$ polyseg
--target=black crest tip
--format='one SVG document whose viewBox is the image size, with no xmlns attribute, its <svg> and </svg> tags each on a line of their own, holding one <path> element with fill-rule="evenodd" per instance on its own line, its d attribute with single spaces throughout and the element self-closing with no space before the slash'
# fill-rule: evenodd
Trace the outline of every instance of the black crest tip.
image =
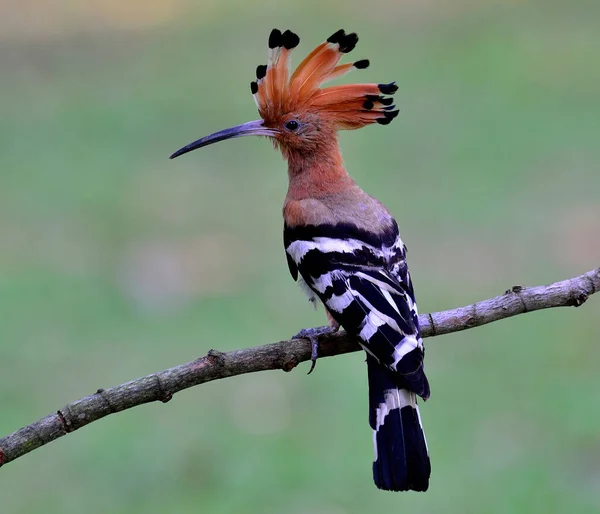
<svg viewBox="0 0 600 514">
<path fill-rule="evenodd" d="M 392 120 L 398 116 L 399 112 L 399 110 L 394 110 L 396 111 L 387 111 L 383 113 L 385 117 L 381 118 L 379 118 L 375 121 L 379 124 L 384 125 L 388 125 Z"/>
<path fill-rule="evenodd" d="M 392 82 L 388 84 L 378 84 L 378 87 L 381 93 L 390 95 L 395 93 L 398 89 L 398 87 L 395 82 Z"/>
<path fill-rule="evenodd" d="M 258 65 L 256 69 L 256 76 L 258 80 L 260 80 L 266 76 L 267 68 L 267 66 L 265 65 Z"/>
<path fill-rule="evenodd" d="M 370 63 L 371 62 L 367 59 L 365 59 L 357 61 L 354 63 L 354 67 L 358 69 L 365 69 L 369 67 Z"/>
<path fill-rule="evenodd" d="M 374 103 L 372 100 L 368 99 L 363 103 L 363 108 L 367 110 L 369 110 L 373 109 L 374 105 Z"/>
<path fill-rule="evenodd" d="M 270 49 L 271 49 L 282 46 L 282 34 L 280 30 L 275 28 L 271 32 L 269 36 L 268 45 Z"/>
<path fill-rule="evenodd" d="M 357 33 L 352 33 L 345 36 L 340 43 L 340 52 L 344 53 L 348 53 L 352 51 L 355 47 L 359 39 Z"/>
<path fill-rule="evenodd" d="M 327 40 L 327 42 L 334 44 L 339 43 L 345 36 L 345 32 L 342 28 L 330 36 Z"/>
<path fill-rule="evenodd" d="M 299 45 L 300 40 L 299 36 L 290 30 L 286 30 L 282 35 L 281 40 L 283 45 L 287 50 L 291 50 Z"/>
<path fill-rule="evenodd" d="M 379 95 L 366 95 L 366 99 L 374 102 L 378 102 L 385 106 L 390 106 L 393 102 L 393 98 L 387 98 L 383 96 Z"/>
<path fill-rule="evenodd" d="M 392 120 L 398 116 L 400 110 L 390 111 L 389 110 L 384 112 L 383 111 L 384 117 L 376 119 L 376 122 L 382 125 L 388 125 Z"/>
<path fill-rule="evenodd" d="M 250 88 L 253 95 L 257 93 L 258 91 L 258 86 L 257 82 L 253 81 L 250 84 Z"/>
</svg>

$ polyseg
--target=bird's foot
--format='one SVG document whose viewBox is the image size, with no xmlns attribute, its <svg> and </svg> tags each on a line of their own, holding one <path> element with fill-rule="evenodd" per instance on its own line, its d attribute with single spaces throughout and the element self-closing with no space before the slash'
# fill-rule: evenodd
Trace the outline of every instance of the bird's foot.
<svg viewBox="0 0 600 514">
<path fill-rule="evenodd" d="M 320 327 L 303 329 L 299 333 L 292 337 L 292 339 L 296 339 L 303 338 L 308 339 L 311 343 L 311 359 L 312 363 L 309 372 L 306 374 L 311 374 L 315 367 L 318 356 L 318 338 L 321 336 L 331 334 L 336 332 L 340 327 L 322 326 Z"/>
</svg>

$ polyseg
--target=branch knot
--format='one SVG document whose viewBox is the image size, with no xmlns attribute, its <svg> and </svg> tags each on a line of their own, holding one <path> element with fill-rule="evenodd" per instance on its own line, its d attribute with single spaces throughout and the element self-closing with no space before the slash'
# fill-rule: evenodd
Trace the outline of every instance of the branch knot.
<svg viewBox="0 0 600 514">
<path fill-rule="evenodd" d="M 289 355 L 284 357 L 281 364 L 281 369 L 285 372 L 289 372 L 293 370 L 299 364 L 299 360 L 293 355 Z"/>
<path fill-rule="evenodd" d="M 66 419 L 61 410 L 57 410 L 57 415 L 60 421 L 65 434 L 69 433 L 75 430 L 72 426 L 70 422 Z"/>
<path fill-rule="evenodd" d="M 215 365 L 219 367 L 225 367 L 225 353 L 214 349 L 210 349 L 205 357 L 209 360 L 211 365 Z"/>
</svg>

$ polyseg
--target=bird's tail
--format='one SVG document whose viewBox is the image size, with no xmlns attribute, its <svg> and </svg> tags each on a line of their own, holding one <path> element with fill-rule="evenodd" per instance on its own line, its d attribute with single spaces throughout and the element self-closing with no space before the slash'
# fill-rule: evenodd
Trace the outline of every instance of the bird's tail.
<svg viewBox="0 0 600 514">
<path fill-rule="evenodd" d="M 407 389 L 401 389 L 390 373 L 371 356 L 367 354 L 370 408 L 369 420 L 374 432 L 375 457 L 373 467 L 374 481 L 377 487 L 384 490 L 401 491 L 409 490 L 424 491 L 428 489 L 431 468 L 426 441 L 421 422 L 415 393 Z"/>
</svg>

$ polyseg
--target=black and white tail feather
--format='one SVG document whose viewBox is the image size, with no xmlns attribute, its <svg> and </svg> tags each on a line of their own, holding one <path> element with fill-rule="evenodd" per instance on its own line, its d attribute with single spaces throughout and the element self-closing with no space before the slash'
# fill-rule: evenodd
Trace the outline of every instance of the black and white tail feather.
<svg viewBox="0 0 600 514">
<path fill-rule="evenodd" d="M 427 491 L 431 468 L 426 441 L 422 426 L 415 393 L 407 389 L 399 388 L 391 376 L 379 364 L 373 357 L 367 354 L 367 361 L 369 381 L 369 421 L 372 429 L 375 454 L 373 469 L 374 482 L 380 489 L 396 491 L 412 490 L 419 491 Z"/>
<path fill-rule="evenodd" d="M 417 394 L 426 400 L 430 393 L 428 382 L 423 370 L 424 351 L 419 329 L 418 316 L 412 284 L 406 263 L 405 248 L 395 223 L 384 234 L 375 234 L 344 223 L 293 227 L 285 226 L 284 241 L 290 271 L 295 280 L 299 278 L 319 297 L 335 320 L 351 335 L 355 336 L 367 353 L 369 385 L 369 422 L 374 431 L 375 457 L 373 471 L 375 484 L 381 489 L 397 491 L 409 490 L 424 491 L 429 487 L 430 463 L 416 399 Z"/>
</svg>

